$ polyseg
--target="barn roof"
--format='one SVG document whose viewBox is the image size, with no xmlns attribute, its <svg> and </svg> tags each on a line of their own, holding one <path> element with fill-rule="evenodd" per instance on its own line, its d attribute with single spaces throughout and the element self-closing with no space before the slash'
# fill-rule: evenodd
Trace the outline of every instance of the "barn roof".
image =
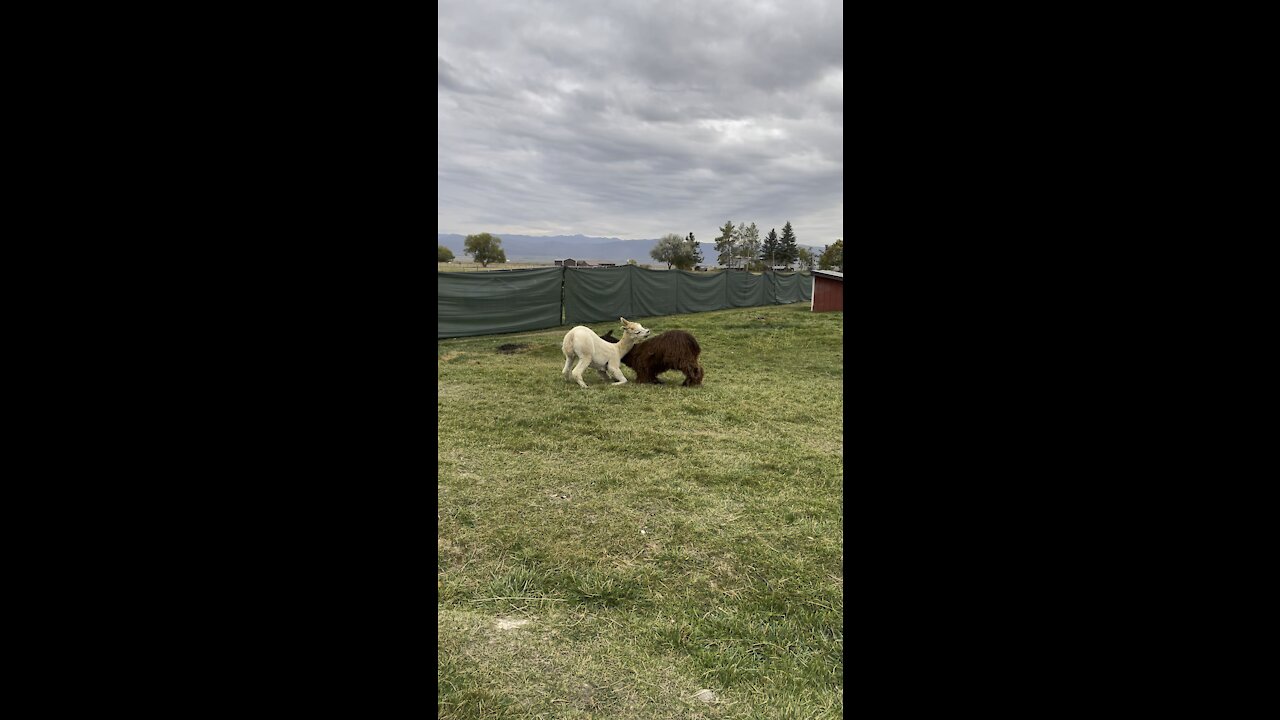
<svg viewBox="0 0 1280 720">
<path fill-rule="evenodd" d="M 821 270 L 812 270 L 813 275 L 828 277 L 842 281 L 843 279 L 843 272 Z"/>
</svg>

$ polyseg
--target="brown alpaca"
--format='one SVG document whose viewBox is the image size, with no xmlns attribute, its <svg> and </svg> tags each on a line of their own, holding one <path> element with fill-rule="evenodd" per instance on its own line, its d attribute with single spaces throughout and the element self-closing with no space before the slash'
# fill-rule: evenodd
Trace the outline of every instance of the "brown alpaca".
<svg viewBox="0 0 1280 720">
<path fill-rule="evenodd" d="M 702 384 L 704 373 L 699 361 L 700 347 L 696 339 L 688 332 L 672 329 L 635 346 L 622 357 L 622 363 L 636 371 L 638 383 L 662 383 L 657 375 L 670 370 L 678 370 L 686 376 L 682 386 L 697 386 Z M 607 334 L 599 337 L 608 342 L 617 343 L 618 339 L 614 338 L 610 329 Z"/>
</svg>

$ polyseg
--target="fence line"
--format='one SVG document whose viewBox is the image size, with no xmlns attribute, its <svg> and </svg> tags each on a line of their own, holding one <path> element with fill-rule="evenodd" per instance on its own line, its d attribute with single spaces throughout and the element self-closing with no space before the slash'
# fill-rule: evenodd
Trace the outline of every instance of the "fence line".
<svg viewBox="0 0 1280 720">
<path fill-rule="evenodd" d="M 585 268 L 543 267 L 482 273 L 438 272 L 438 339 L 508 333 L 616 319 L 620 317 L 649 317 L 808 301 L 812 298 L 812 274 L 807 271 L 788 273 L 695 272 L 679 270 L 649 270 L 630 265 L 610 268 Z"/>
</svg>

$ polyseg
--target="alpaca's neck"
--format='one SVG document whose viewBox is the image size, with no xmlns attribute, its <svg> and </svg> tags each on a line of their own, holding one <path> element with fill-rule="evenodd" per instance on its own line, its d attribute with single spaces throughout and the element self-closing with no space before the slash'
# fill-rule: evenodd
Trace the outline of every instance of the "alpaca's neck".
<svg viewBox="0 0 1280 720">
<path fill-rule="evenodd" d="M 636 338 L 630 334 L 626 334 L 616 345 L 618 352 L 618 357 L 620 358 L 626 355 L 629 350 L 636 344 Z"/>
</svg>

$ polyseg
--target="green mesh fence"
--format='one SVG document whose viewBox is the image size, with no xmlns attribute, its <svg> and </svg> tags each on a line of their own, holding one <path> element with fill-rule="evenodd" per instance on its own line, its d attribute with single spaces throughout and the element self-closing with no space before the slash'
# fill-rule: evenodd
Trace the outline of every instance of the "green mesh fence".
<svg viewBox="0 0 1280 720">
<path fill-rule="evenodd" d="M 542 268 L 523 270 L 468 273 L 438 273 L 438 338 L 496 334 L 561 326 L 561 310 L 566 325 L 616 320 L 620 317 L 636 318 L 703 312 L 722 309 L 809 301 L 812 297 L 812 275 L 808 272 L 754 274 L 745 272 L 703 272 L 649 270 L 630 265 L 616 268 Z"/>
<path fill-rule="evenodd" d="M 438 272 L 438 339 L 443 338 L 506 333 L 555 327 L 561 323 L 561 291 L 563 272 L 561 267 L 489 272 Z"/>
</svg>

